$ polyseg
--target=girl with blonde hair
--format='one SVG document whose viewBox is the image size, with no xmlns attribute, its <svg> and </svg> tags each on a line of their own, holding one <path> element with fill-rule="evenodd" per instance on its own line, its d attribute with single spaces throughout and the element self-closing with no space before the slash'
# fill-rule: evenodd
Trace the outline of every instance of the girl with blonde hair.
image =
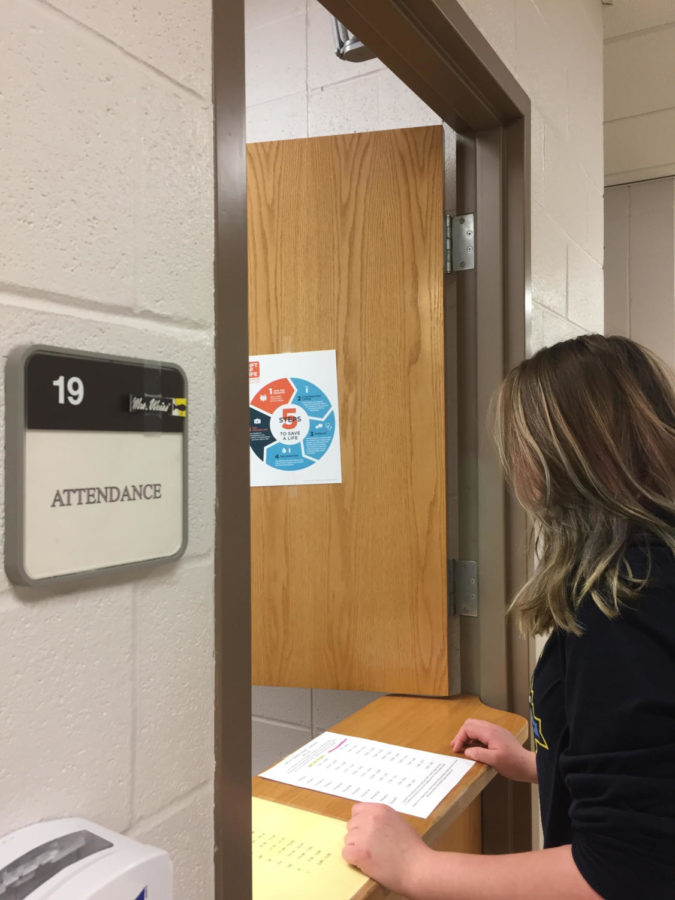
<svg viewBox="0 0 675 900">
<path fill-rule="evenodd" d="M 508 778 L 538 783 L 545 849 L 496 857 L 431 851 L 403 818 L 385 805 L 355 804 L 345 840 L 344 858 L 387 887 L 415 900 L 584 900 L 633 900 L 637 896 L 675 898 L 675 396 L 670 375 L 653 355 L 627 338 L 590 335 L 547 347 L 509 372 L 497 395 L 496 434 L 501 460 L 518 498 L 531 517 L 538 561 L 536 570 L 511 603 L 526 633 L 549 636 L 533 675 L 530 698 L 534 751 L 525 750 L 507 731 L 484 721 L 467 720 L 452 742 L 452 751 L 492 766 Z"/>
</svg>

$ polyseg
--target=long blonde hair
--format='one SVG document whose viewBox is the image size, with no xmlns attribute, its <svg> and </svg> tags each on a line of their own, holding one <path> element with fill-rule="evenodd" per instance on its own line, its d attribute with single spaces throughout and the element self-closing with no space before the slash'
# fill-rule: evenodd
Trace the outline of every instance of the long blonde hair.
<svg viewBox="0 0 675 900">
<path fill-rule="evenodd" d="M 502 462 L 519 500 L 530 514 L 538 560 L 537 570 L 513 599 L 512 607 L 518 612 L 523 630 L 536 635 L 555 627 L 577 634 L 581 632 L 575 615 L 580 603 L 589 596 L 609 618 L 618 615 L 622 602 L 635 598 L 644 582 L 635 578 L 624 556 L 629 542 L 654 536 L 675 554 L 675 395 L 670 375 L 652 354 L 628 338 L 588 335 L 545 348 L 513 369 L 502 383 L 496 402 L 496 439 Z"/>
</svg>

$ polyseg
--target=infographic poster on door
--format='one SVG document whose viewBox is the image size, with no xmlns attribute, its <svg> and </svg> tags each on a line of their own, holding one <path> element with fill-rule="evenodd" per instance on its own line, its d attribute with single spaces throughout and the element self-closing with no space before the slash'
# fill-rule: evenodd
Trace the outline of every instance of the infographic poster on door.
<svg viewBox="0 0 675 900">
<path fill-rule="evenodd" d="M 271 486 L 338 483 L 342 482 L 341 469 L 336 355 L 334 350 L 326 350 L 253 356 L 249 357 L 250 467 L 251 486 Z"/>
</svg>

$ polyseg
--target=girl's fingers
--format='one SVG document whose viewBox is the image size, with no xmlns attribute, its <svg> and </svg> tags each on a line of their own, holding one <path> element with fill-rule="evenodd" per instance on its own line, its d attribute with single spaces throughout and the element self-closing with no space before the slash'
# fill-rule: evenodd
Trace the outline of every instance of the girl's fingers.
<svg viewBox="0 0 675 900">
<path fill-rule="evenodd" d="M 451 743 L 454 751 L 458 752 L 466 747 L 473 741 L 477 740 L 484 744 L 489 743 L 490 737 L 494 736 L 495 726 L 491 723 L 480 720 L 469 719 L 464 723 Z"/>
</svg>

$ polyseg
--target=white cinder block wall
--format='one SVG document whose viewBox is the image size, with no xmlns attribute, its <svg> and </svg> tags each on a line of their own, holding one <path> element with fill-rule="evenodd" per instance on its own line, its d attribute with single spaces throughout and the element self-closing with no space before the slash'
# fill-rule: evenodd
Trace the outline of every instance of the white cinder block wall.
<svg viewBox="0 0 675 900">
<path fill-rule="evenodd" d="M 603 331 L 603 135 L 602 131 L 603 105 L 602 6 L 597 0 L 479 0 L 461 0 L 464 7 L 530 96 L 532 104 L 532 307 L 531 350 L 586 331 Z"/>
<path fill-rule="evenodd" d="M 531 350 L 586 331 L 603 330 L 603 188 L 602 83 L 603 47 L 601 3 L 595 0 L 461 0 L 467 12 L 532 98 L 532 273 Z M 431 124 L 439 120 L 377 60 L 354 65 L 335 59 L 330 17 L 316 0 L 246 0 L 247 108 L 249 141 L 285 139 L 344 132 Z M 260 770 L 370 700 L 373 695 L 347 692 L 253 687 L 253 771 Z"/>
<path fill-rule="evenodd" d="M 0 576 L 0 834 L 47 816 L 81 815 L 170 850 L 176 864 L 176 900 L 199 900 L 213 895 L 213 585 L 214 485 L 213 402 L 213 198 L 210 0 L 168 0 L 161 4 L 119 0 L 3 0 L 0 6 L 0 350 L 3 359 L 15 345 L 37 342 L 175 362 L 186 370 L 189 386 L 189 546 L 182 561 L 146 572 L 50 590 L 16 589 Z"/>
</svg>

